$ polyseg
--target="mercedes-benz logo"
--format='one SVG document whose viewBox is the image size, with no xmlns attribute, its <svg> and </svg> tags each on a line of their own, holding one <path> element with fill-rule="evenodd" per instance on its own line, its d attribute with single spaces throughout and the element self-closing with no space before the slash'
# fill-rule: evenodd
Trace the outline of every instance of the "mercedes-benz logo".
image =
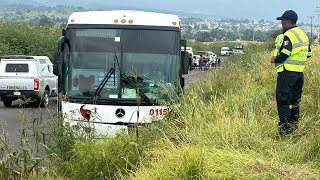
<svg viewBox="0 0 320 180">
<path fill-rule="evenodd" d="M 115 111 L 115 115 L 120 118 L 122 118 L 125 114 L 125 113 L 124 109 L 120 108 Z"/>
</svg>

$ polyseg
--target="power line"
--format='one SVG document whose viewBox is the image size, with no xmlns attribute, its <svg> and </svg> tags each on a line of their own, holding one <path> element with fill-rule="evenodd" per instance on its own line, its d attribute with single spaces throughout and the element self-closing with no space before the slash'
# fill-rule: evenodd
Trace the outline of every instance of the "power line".
<svg viewBox="0 0 320 180">
<path fill-rule="evenodd" d="M 318 17 L 317 33 L 317 40 L 319 43 L 320 37 L 320 10 L 319 9 L 320 7 L 316 6 L 316 8 L 315 12 L 317 13 Z"/>
<path fill-rule="evenodd" d="M 312 31 L 312 19 L 315 17 L 313 16 L 308 16 L 306 17 L 311 19 L 311 40 L 313 36 Z"/>
</svg>

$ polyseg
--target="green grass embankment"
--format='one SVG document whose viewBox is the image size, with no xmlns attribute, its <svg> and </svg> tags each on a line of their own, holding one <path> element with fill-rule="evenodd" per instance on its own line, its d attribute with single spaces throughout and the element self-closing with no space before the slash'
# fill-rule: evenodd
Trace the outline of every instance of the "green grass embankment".
<svg viewBox="0 0 320 180">
<path fill-rule="evenodd" d="M 277 132 L 277 116 L 275 96 L 276 71 L 269 62 L 271 55 L 270 51 L 264 51 L 264 46 L 249 46 L 245 56 L 233 56 L 222 67 L 215 71 L 202 82 L 194 85 L 194 87 L 186 92 L 182 104 L 173 108 L 174 113 L 161 127 L 153 128 L 158 130 L 158 139 L 153 140 L 151 148 L 146 151 L 148 158 L 141 163 L 141 167 L 131 175 L 131 179 L 320 179 L 320 125 L 319 116 L 320 82 L 318 78 L 320 74 L 320 64 L 316 59 L 319 55 L 319 47 L 313 47 L 314 55 L 309 61 L 305 73 L 305 83 L 301 107 L 301 115 L 299 129 L 291 135 L 286 137 L 278 137 Z M 156 132 L 149 131 L 149 135 Z"/>
</svg>

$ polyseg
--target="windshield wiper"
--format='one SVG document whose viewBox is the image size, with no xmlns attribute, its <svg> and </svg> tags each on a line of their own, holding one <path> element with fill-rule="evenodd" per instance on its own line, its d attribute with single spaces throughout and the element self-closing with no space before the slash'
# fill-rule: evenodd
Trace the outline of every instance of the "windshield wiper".
<svg viewBox="0 0 320 180">
<path fill-rule="evenodd" d="M 120 73 L 120 78 L 122 78 L 122 83 L 125 79 L 125 81 L 129 82 L 129 85 L 130 83 L 133 87 L 138 88 L 138 84 L 139 86 L 138 82 L 136 82 L 132 80 L 126 75 L 121 73 L 121 70 L 118 58 L 116 53 L 115 51 L 114 62 L 114 66 L 115 68 L 115 63 L 117 63 Z M 149 104 L 151 104 L 151 102 L 149 98 L 145 95 L 145 93 L 139 90 L 138 92 L 139 92 L 140 97 L 141 97 Z"/>
<path fill-rule="evenodd" d="M 121 74 L 122 78 L 131 85 L 135 88 L 138 88 L 139 87 L 139 83 L 136 81 L 138 80 L 134 81 L 132 79 L 130 75 L 130 77 L 124 74 Z M 139 90 L 138 90 L 140 97 L 141 97 L 149 104 L 151 104 L 151 101 L 150 100 L 143 91 Z"/>
<path fill-rule="evenodd" d="M 106 75 L 97 88 L 92 97 L 94 104 L 95 102 L 97 99 L 97 98 L 100 94 L 103 88 L 108 81 L 111 76 L 111 75 L 115 73 L 115 69 L 113 68 L 111 68 Z"/>
</svg>

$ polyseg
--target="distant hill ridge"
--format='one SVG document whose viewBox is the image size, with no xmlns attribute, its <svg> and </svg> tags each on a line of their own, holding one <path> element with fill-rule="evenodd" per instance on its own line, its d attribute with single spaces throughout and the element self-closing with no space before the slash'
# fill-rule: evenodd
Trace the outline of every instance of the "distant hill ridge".
<svg viewBox="0 0 320 180">
<path fill-rule="evenodd" d="M 61 0 L 54 0 L 56 1 L 48 0 L 33 0 L 25 1 L 21 2 L 21 0 L 0 0 L 0 6 L 3 5 L 16 4 L 38 6 L 46 6 L 50 7 L 58 5 L 62 5 L 71 6 L 77 7 L 80 6 L 84 8 L 90 8 L 100 10 L 112 10 L 116 9 L 123 10 L 128 9 L 133 10 L 152 11 L 156 12 L 167 13 L 176 14 L 180 16 L 185 16 L 203 18 L 226 18 L 224 17 L 218 16 L 210 14 L 194 12 L 168 11 L 155 8 L 147 8 L 132 6 L 126 5 L 128 0 L 122 0 L 121 3 L 109 2 L 102 2 L 99 0 L 89 0 L 91 1 L 83 0 L 67 0 L 69 1 Z"/>
</svg>

